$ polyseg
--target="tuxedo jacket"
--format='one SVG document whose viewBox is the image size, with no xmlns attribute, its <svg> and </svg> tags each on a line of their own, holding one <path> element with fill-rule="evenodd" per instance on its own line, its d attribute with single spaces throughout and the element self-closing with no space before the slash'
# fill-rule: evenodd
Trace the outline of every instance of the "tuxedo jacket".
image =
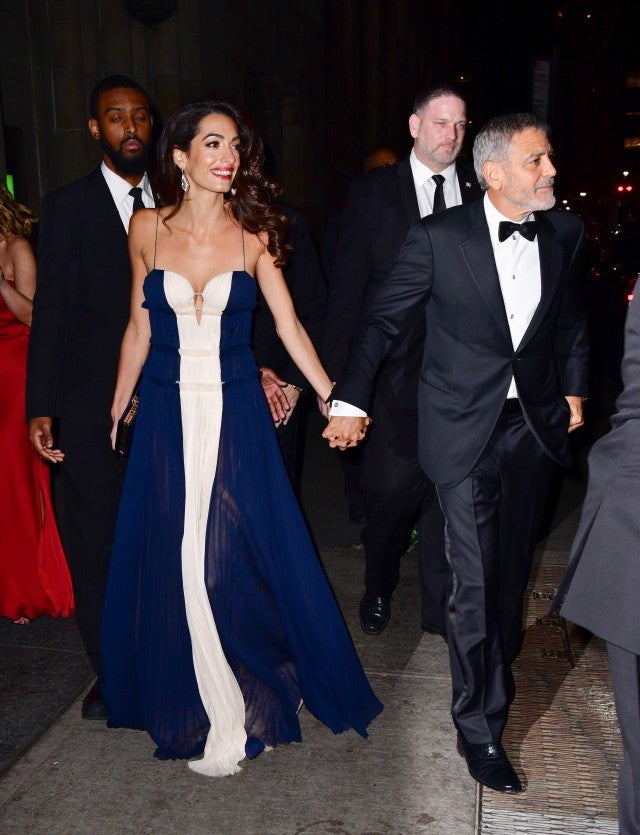
<svg viewBox="0 0 640 835">
<path fill-rule="evenodd" d="M 288 239 L 293 248 L 283 269 L 283 273 L 299 319 L 309 336 L 316 350 L 320 350 L 326 303 L 326 285 L 318 257 L 306 223 L 301 213 L 287 207 L 283 209 L 291 221 Z M 308 390 L 309 383 L 290 357 L 277 334 L 273 316 L 262 294 L 258 290 L 258 299 L 253 319 L 252 334 L 252 346 L 258 365 L 271 367 L 285 381 Z"/>
<path fill-rule="evenodd" d="M 381 362 L 397 338 L 410 323 L 418 307 L 425 317 L 426 333 L 419 386 L 419 458 L 424 471 L 438 486 L 454 486 L 469 474 L 487 444 L 502 409 L 513 375 L 527 424 L 545 452 L 563 466 L 569 463 L 567 437 L 569 410 L 564 395 L 586 395 L 587 363 L 586 321 L 577 284 L 578 261 L 583 239 L 583 224 L 574 216 L 556 211 L 536 212 L 541 278 L 541 298 L 528 329 L 515 350 L 512 343 L 482 199 L 429 216 L 412 227 L 389 278 L 384 283 L 355 335 L 348 360 L 332 396 L 368 411 L 372 384 Z"/>
<path fill-rule="evenodd" d="M 42 416 L 82 419 L 111 426 L 110 410 L 115 388 L 121 340 L 129 318 L 131 289 L 131 275 L 126 231 L 100 168 L 89 175 L 50 194 L 43 201 L 40 224 L 37 281 L 27 366 L 26 419 Z"/>
<path fill-rule="evenodd" d="M 640 656 L 640 618 L 638 606 L 638 575 L 640 568 L 640 296 L 637 292 L 629 305 L 625 337 L 625 353 L 622 365 L 624 389 L 616 404 L 617 412 L 612 419 L 610 432 L 595 444 L 589 456 L 589 481 L 580 521 L 571 552 L 568 568 L 552 607 L 557 608 L 563 603 L 560 614 L 588 629 L 605 640 Z"/>
<path fill-rule="evenodd" d="M 321 358 L 331 379 L 338 379 L 349 352 L 349 345 L 363 313 L 369 309 L 374 298 L 393 268 L 410 227 L 421 219 L 409 157 L 394 166 L 382 167 L 366 172 L 353 183 L 340 223 L 340 232 L 328 275 L 329 294 Z M 417 410 L 417 384 L 424 340 L 424 317 L 416 315 L 412 324 L 389 352 L 380 368 L 376 396 L 382 398 L 387 409 L 411 413 Z M 479 196 L 481 192 L 472 168 L 460 163 L 455 163 L 463 204 Z"/>
</svg>

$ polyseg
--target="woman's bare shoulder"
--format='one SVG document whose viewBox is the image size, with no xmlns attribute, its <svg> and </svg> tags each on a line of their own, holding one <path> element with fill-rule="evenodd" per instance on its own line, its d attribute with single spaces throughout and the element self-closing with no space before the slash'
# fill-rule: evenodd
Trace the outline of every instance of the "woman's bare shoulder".
<svg viewBox="0 0 640 835">
<path fill-rule="evenodd" d="M 262 233 L 251 233 L 246 230 L 242 230 L 245 269 L 252 275 L 256 275 L 257 266 L 261 257 L 266 250 L 266 246 L 267 240 L 262 241 Z"/>
<path fill-rule="evenodd" d="M 20 235 L 12 235 L 6 238 L 6 252 L 11 257 L 26 253 L 32 255 L 33 251 L 32 247 L 28 239 Z"/>
<path fill-rule="evenodd" d="M 11 264 L 14 270 L 23 273 L 25 269 L 32 269 L 35 275 L 36 264 L 34 251 L 28 239 L 22 236 L 12 235 L 10 239 L 6 241 L 5 259 L 6 263 Z"/>
<path fill-rule="evenodd" d="M 268 236 L 266 232 L 251 233 L 246 230 L 243 230 L 243 235 L 245 244 L 245 248 L 255 253 L 256 257 L 259 257 L 265 250 L 268 244 Z"/>
<path fill-rule="evenodd" d="M 129 225 L 129 235 L 133 232 L 139 234 L 144 234 L 147 230 L 154 229 L 158 223 L 159 219 L 162 220 L 163 213 L 167 212 L 167 208 L 146 208 L 136 211 L 132 216 Z"/>
</svg>

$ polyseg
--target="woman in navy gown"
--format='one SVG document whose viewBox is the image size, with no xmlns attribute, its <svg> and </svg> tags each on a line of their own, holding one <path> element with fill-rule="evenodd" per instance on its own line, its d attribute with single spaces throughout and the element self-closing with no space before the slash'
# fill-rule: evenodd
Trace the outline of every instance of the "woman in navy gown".
<svg viewBox="0 0 640 835">
<path fill-rule="evenodd" d="M 302 703 L 335 733 L 354 728 L 361 736 L 382 707 L 369 685 L 313 547 L 285 471 L 249 341 L 257 281 L 275 319 L 279 335 L 298 366 L 324 401 L 332 386 L 295 312 L 279 267 L 285 260 L 286 219 L 274 201 L 276 189 L 261 172 L 262 142 L 238 110 L 228 102 L 211 100 L 184 105 L 168 121 L 159 143 L 159 190 L 165 209 L 138 211 L 131 220 L 129 241 L 133 270 L 131 318 L 124 337 L 112 413 L 115 420 L 123 411 L 142 370 L 140 402 L 115 537 L 103 619 L 104 694 L 111 726 L 144 729 L 154 738 L 158 758 L 192 758 L 188 766 L 207 775 L 236 773 L 243 758 L 256 756 L 265 747 L 301 739 L 298 712 Z"/>
</svg>

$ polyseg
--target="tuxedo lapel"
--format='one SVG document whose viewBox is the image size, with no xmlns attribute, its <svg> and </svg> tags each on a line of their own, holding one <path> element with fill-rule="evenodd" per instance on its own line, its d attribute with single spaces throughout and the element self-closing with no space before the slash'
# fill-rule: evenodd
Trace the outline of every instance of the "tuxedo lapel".
<svg viewBox="0 0 640 835">
<path fill-rule="evenodd" d="M 468 206 L 471 225 L 471 234 L 459 244 L 466 262 L 477 286 L 504 337 L 511 343 L 511 337 L 492 247 L 489 231 L 484 212 L 483 202 L 481 198 Z"/>
<path fill-rule="evenodd" d="M 563 249 L 560 243 L 556 238 L 553 227 L 543 212 L 535 212 L 537 225 L 538 247 L 540 264 L 541 284 L 541 298 L 530 323 L 521 340 L 518 350 L 525 346 L 528 341 L 542 322 L 556 291 L 563 261 Z"/>
<path fill-rule="evenodd" d="M 410 225 L 412 225 L 420 220 L 420 213 L 413 176 L 408 156 L 398 164 L 397 169 L 398 186 L 403 206 L 407 216 Z"/>
</svg>

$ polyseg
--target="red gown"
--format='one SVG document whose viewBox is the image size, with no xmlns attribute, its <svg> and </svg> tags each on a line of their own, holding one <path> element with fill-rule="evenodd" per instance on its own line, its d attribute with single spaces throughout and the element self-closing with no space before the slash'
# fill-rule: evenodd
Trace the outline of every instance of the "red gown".
<svg viewBox="0 0 640 835">
<path fill-rule="evenodd" d="M 29 442 L 27 426 L 24 419 L 27 346 L 30 328 L 17 321 L 0 295 L 0 573 L 0 615 L 14 619 L 22 617 L 34 618 L 43 614 L 66 616 L 74 612 L 71 579 L 55 521 L 51 499 L 49 467 L 34 454 Z"/>
</svg>

